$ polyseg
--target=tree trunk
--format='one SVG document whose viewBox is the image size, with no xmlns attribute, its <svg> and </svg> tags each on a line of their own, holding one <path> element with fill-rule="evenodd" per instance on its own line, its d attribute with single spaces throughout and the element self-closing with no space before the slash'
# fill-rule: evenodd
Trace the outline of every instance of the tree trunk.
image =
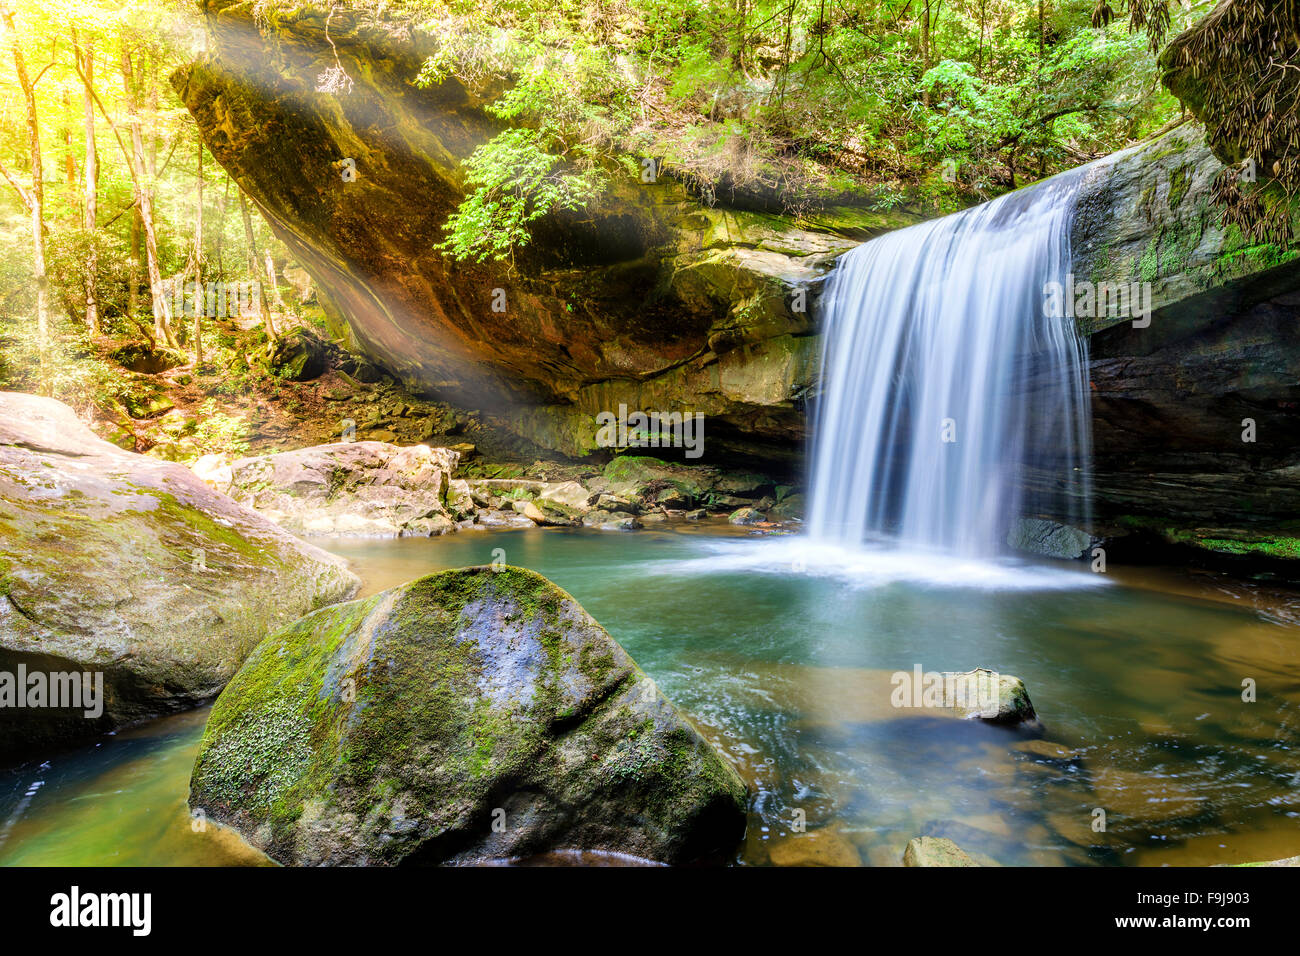
<svg viewBox="0 0 1300 956">
<path fill-rule="evenodd" d="M 207 299 L 204 293 L 203 278 L 203 212 L 204 192 L 203 145 L 201 140 L 198 145 L 197 168 L 197 196 L 195 226 L 195 248 L 194 252 L 195 268 L 196 298 L 193 330 L 194 362 L 196 371 L 203 362 L 201 331 L 201 319 L 205 312 Z"/>
<path fill-rule="evenodd" d="M 81 65 L 80 72 L 83 80 L 84 178 L 83 226 L 90 241 L 85 266 L 85 321 L 91 336 L 100 334 L 97 277 L 98 260 L 95 242 L 97 238 L 97 196 L 99 172 L 96 137 L 95 133 L 93 77 L 94 64 L 93 41 L 83 51 L 79 48 L 74 30 L 74 55 Z"/>
<path fill-rule="evenodd" d="M 921 33 L 921 46 L 923 75 L 931 69 L 931 0 L 925 0 L 922 16 Z M 922 92 L 922 105 L 928 109 L 930 105 L 930 94 L 927 90 Z"/>
<path fill-rule="evenodd" d="M 134 88 L 134 78 L 130 52 L 123 48 L 121 58 L 121 69 L 130 113 L 129 128 L 131 139 L 131 165 L 141 223 L 143 228 L 154 325 L 155 344 L 163 343 L 172 348 L 179 347 L 172 328 L 171 313 L 161 275 L 153 211 L 153 199 L 151 185 L 147 178 L 143 138 Z"/>
<path fill-rule="evenodd" d="M 226 278 L 226 271 L 224 267 L 224 234 L 230 184 L 230 177 L 225 174 L 223 191 L 217 207 L 216 258 L 216 268 L 220 280 L 224 282 Z"/>
<path fill-rule="evenodd" d="M 248 269 L 251 278 L 256 282 L 259 271 L 261 269 L 251 217 L 244 193 L 240 189 L 239 200 L 247 247 Z M 257 296 L 265 328 L 270 339 L 275 342 L 278 336 L 265 294 Z"/>
<path fill-rule="evenodd" d="M 14 13 L 7 4 L 0 0 L 0 16 L 8 34 L 10 50 L 19 84 L 25 101 L 26 125 L 32 180 L 32 185 L 27 198 L 31 217 L 33 272 L 37 303 L 37 331 L 39 362 L 39 388 L 42 395 L 51 394 L 51 383 L 48 298 L 48 283 L 45 258 L 43 161 L 39 131 L 37 106 L 32 83 L 16 30 Z"/>
</svg>

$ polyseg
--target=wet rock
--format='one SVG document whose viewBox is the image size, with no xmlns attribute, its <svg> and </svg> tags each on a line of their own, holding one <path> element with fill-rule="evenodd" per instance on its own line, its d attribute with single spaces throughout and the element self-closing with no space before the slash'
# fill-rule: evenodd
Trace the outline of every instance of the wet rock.
<svg viewBox="0 0 1300 956">
<path fill-rule="evenodd" d="M 1022 518 L 1015 521 L 1008 533 L 1007 546 L 1019 551 L 1064 560 L 1075 560 L 1088 556 L 1094 544 L 1094 539 L 1088 532 L 1049 520 L 1034 518 Z"/>
<path fill-rule="evenodd" d="M 856 846 L 842 834 L 832 829 L 820 829 L 793 834 L 785 838 L 773 841 L 769 850 L 770 861 L 777 866 L 802 866 L 857 867 L 862 865 L 861 856 Z"/>
<path fill-rule="evenodd" d="M 792 520 L 799 521 L 804 520 L 806 509 L 806 499 L 802 493 L 787 496 L 775 504 L 769 511 L 769 516 L 775 519 L 786 521 Z"/>
<path fill-rule="evenodd" d="M 205 485 L 187 468 L 124 451 L 96 437 L 61 402 L 29 395 L 0 392 L 0 672 L 72 672 L 102 675 L 104 713 L 87 719 L 84 709 L 0 707 L 0 759 L 196 705 L 217 693 L 261 638 L 316 607 L 351 597 L 360 583 L 343 561 L 301 541 Z"/>
<path fill-rule="evenodd" d="M 192 772 L 190 802 L 284 864 L 466 863 L 571 849 L 620 852 L 666 862 L 682 862 L 736 845 L 744 832 L 746 788 L 736 773 L 663 696 L 626 653 L 571 597 L 534 572 L 508 568 L 466 568 L 435 574 L 369 598 L 310 615 L 264 641 L 214 705 Z"/>
<path fill-rule="evenodd" d="M 733 512 L 728 519 L 729 523 L 736 525 L 752 525 L 760 523 L 766 520 L 764 515 L 753 508 L 747 507 L 743 507 Z"/>
<path fill-rule="evenodd" d="M 230 463 L 228 474 L 218 460 L 204 459 L 195 466 L 219 489 L 295 534 L 395 537 L 436 535 L 452 530 L 455 524 L 445 504 L 450 475 L 457 463 L 455 454 L 447 449 L 419 445 L 403 448 L 375 441 L 337 443 L 243 459 Z"/>
<path fill-rule="evenodd" d="M 964 851 L 949 839 L 923 836 L 910 841 L 904 851 L 903 858 L 903 865 L 909 867 L 970 867 L 980 865 Z"/>
<path fill-rule="evenodd" d="M 950 680 L 956 692 L 951 702 L 951 709 L 961 718 L 973 718 L 996 724 L 1039 726 L 1039 722 L 1026 688 L 1022 680 L 1012 675 L 1002 674 L 983 668 L 977 668 L 967 672 L 944 672 L 945 686 Z"/>
<path fill-rule="evenodd" d="M 643 527 L 640 521 L 635 515 L 597 510 L 593 510 L 584 515 L 581 520 L 581 524 L 585 527 L 606 530 L 630 531 Z"/>
</svg>

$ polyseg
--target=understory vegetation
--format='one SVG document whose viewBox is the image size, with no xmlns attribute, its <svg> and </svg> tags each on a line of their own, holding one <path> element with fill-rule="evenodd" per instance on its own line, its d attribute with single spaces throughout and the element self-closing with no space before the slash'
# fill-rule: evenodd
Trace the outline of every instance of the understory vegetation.
<svg viewBox="0 0 1300 956">
<path fill-rule="evenodd" d="M 0 389 L 39 392 L 70 404 L 112 441 L 145 452 L 185 434 L 189 457 L 212 449 L 241 450 L 251 426 L 246 410 L 260 403 L 291 403 L 294 385 L 277 374 L 274 352 L 287 331 L 298 325 L 327 328 L 305 272 L 297 268 L 238 185 L 216 164 L 168 81 L 169 74 L 201 51 L 201 20 L 192 6 L 161 2 L 110 4 L 92 1 L 58 5 L 6 0 L 0 4 Z"/>
<path fill-rule="evenodd" d="M 474 88 L 506 88 L 488 109 L 511 127 L 478 150 L 467 163 L 471 193 L 449 223 L 444 249 L 462 259 L 504 259 L 529 238 L 528 223 L 553 210 L 573 208 L 598 193 L 613 169 L 682 179 L 704 198 L 797 214 L 847 201 L 885 210 L 906 205 L 934 213 L 950 211 L 1120 149 L 1182 118 L 1181 106 L 1162 86 L 1154 52 L 1169 34 L 1203 15 L 1211 6 L 1132 0 L 1115 10 L 1091 0 L 672 0 L 454 1 L 403 5 L 440 44 L 420 76 L 426 86 L 454 77 Z"/>
<path fill-rule="evenodd" d="M 1210 0 L 738 0 L 364 0 L 316 4 L 325 23 L 342 9 L 408 24 L 435 42 L 415 84 L 428 88 L 452 79 L 480 93 L 503 130 L 472 153 L 464 165 L 467 196 L 448 218 L 437 248 L 453 260 L 512 260 L 540 219 L 557 212 L 578 215 L 622 177 L 681 181 L 703 201 L 798 217 L 843 207 L 936 216 L 1087 162 L 1176 124 L 1187 115 L 1161 83 L 1160 50 L 1166 67 L 1201 63 L 1215 44 L 1236 50 L 1231 71 L 1209 81 L 1212 138 L 1254 144 L 1284 191 L 1296 187 L 1294 88 L 1268 64 L 1296 46 L 1292 3 L 1237 4 L 1238 13 L 1213 12 L 1203 36 L 1171 47 L 1165 41 L 1210 12 Z M 205 18 L 193 0 L 74 1 L 56 8 L 32 0 L 0 0 L 0 388 L 36 391 L 67 401 L 123 445 L 145 451 L 158 443 L 149 423 L 167 410 L 156 389 L 187 388 L 187 402 L 213 439 L 239 444 L 233 399 L 292 403 L 273 354 L 286 330 L 301 323 L 339 332 L 314 302 L 309 278 L 272 234 L 253 202 L 213 159 L 167 78 L 205 50 Z M 1219 192 L 1230 221 L 1287 242 L 1258 192 L 1226 172 Z M 213 284 L 261 289 L 235 310 L 195 309 L 193 293 Z M 257 29 L 275 31 L 276 12 L 301 9 L 285 0 L 256 0 Z M 1273 98 L 1242 100 L 1246 76 L 1266 68 Z M 325 82 L 352 83 L 341 66 Z"/>
</svg>

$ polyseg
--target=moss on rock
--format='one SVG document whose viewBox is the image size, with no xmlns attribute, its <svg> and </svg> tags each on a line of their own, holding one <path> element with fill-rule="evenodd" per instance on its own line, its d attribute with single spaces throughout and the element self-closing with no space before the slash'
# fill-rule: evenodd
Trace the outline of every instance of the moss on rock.
<svg viewBox="0 0 1300 956">
<path fill-rule="evenodd" d="M 526 855 L 565 847 L 619 851 L 675 862 L 729 846 L 744 832 L 745 787 L 735 772 L 670 705 L 626 653 L 571 597 L 534 571 L 486 567 L 436 573 L 368 599 L 318 611 L 265 640 L 218 699 L 202 739 L 191 782 L 191 805 L 237 827 L 251 841 L 280 862 L 351 864 L 443 863 Z"/>
</svg>

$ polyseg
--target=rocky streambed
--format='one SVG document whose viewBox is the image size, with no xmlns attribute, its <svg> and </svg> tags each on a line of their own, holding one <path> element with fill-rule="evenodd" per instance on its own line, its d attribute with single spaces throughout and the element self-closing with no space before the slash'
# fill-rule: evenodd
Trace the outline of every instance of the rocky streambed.
<svg viewBox="0 0 1300 956">
<path fill-rule="evenodd" d="M 583 527 L 611 531 L 630 531 L 665 521 L 726 517 L 731 523 L 770 531 L 794 529 L 803 516 L 803 495 L 795 488 L 760 474 L 670 463 L 650 456 L 627 454 L 598 467 L 540 461 L 530 466 L 481 466 L 463 470 L 457 447 L 401 446 L 365 439 L 233 460 L 226 455 L 205 456 L 195 463 L 194 472 L 214 489 L 255 510 L 290 531 L 304 535 L 419 536 L 507 527 Z"/>
</svg>

